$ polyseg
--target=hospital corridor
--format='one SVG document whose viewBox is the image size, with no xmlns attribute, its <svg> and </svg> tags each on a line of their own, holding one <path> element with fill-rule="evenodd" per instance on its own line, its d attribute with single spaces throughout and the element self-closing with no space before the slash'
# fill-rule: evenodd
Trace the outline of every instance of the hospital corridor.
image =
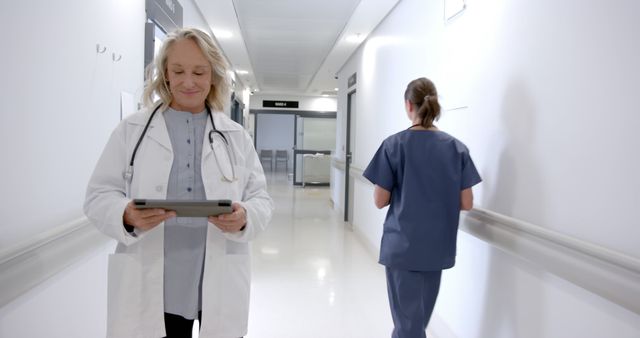
<svg viewBox="0 0 640 338">
<path fill-rule="evenodd" d="M 635 212 L 640 204 L 640 107 L 637 102 L 640 73 L 640 1 L 628 0 L 555 1 L 451 0 L 3 0 L 0 12 L 2 77 L 0 91 L 0 338 L 640 338 L 640 223 Z"/>
<path fill-rule="evenodd" d="M 271 228 L 253 245 L 254 268 L 249 333 L 248 337 L 371 337 L 384 336 L 383 332 L 390 332 L 392 326 L 385 293 L 385 284 L 383 267 L 375 263 L 376 253 L 370 251 L 344 225 L 338 212 L 333 211 L 329 203 L 329 189 L 325 187 L 292 188 L 282 173 L 272 173 L 269 178 L 270 191 L 277 206 Z"/>
</svg>

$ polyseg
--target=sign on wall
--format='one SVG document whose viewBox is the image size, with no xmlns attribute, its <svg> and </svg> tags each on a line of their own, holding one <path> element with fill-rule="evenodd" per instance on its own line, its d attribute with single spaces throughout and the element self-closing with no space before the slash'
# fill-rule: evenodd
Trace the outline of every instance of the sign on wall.
<svg viewBox="0 0 640 338">
<path fill-rule="evenodd" d="M 349 88 L 356 84 L 357 80 L 357 73 L 353 73 L 348 79 L 348 86 Z"/>
<path fill-rule="evenodd" d="M 299 108 L 299 101 L 283 101 L 267 100 L 263 100 L 263 107 L 270 108 Z"/>
</svg>

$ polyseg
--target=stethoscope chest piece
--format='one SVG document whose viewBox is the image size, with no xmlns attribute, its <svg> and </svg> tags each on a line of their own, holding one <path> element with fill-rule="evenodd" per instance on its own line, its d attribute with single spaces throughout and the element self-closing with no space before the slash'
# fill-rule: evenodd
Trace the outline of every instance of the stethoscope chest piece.
<svg viewBox="0 0 640 338">
<path fill-rule="evenodd" d="M 230 145 L 229 141 L 221 131 L 214 129 L 209 132 L 208 136 L 210 145 L 210 146 L 219 170 L 222 174 L 221 181 L 226 182 L 233 182 L 237 180 L 236 172 L 235 171 L 235 167 L 237 164 L 237 160 L 234 152 L 230 151 Z M 230 169 L 230 173 L 225 171 L 221 164 L 222 162 L 218 156 L 218 154 L 214 148 L 214 139 L 217 135 L 220 139 L 224 146 L 225 152 Z"/>
</svg>

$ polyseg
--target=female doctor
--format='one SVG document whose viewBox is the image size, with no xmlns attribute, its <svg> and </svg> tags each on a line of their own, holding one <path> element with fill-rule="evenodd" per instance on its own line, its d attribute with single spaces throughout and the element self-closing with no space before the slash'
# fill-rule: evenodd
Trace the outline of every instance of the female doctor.
<svg viewBox="0 0 640 338">
<path fill-rule="evenodd" d="M 200 337 L 241 337 L 247 333 L 250 280 L 249 242 L 264 230 L 270 220 L 273 206 L 267 191 L 263 170 L 250 138 L 241 126 L 232 121 L 222 112 L 224 100 L 228 95 L 227 68 L 220 52 L 206 34 L 196 29 L 180 29 L 168 35 L 153 64 L 148 68 L 144 94 L 145 109 L 123 120 L 113 132 L 97 164 L 88 186 L 84 208 L 86 215 L 100 231 L 118 241 L 116 252 L 109 257 L 107 337 L 190 337 L 195 318 L 200 318 Z M 133 198 L 203 200 L 232 199 L 232 214 L 195 218 L 176 217 L 173 211 L 158 209 L 136 209 L 132 202 Z"/>
</svg>

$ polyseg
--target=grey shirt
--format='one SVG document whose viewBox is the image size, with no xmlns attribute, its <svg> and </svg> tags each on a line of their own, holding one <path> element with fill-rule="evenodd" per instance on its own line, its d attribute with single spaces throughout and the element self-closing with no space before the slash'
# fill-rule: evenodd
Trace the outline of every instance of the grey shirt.
<svg viewBox="0 0 640 338">
<path fill-rule="evenodd" d="M 164 306 L 165 312 L 178 315 L 188 319 L 195 319 L 201 309 L 202 281 L 207 230 L 207 218 L 201 217 L 178 217 L 166 221 L 164 231 Z M 167 189 L 167 199 L 202 200 L 206 199 L 201 170 L 201 159 L 204 135 L 208 117 L 206 110 L 196 114 L 178 111 L 169 108 L 164 115 L 173 150 L 174 156 Z"/>
</svg>

